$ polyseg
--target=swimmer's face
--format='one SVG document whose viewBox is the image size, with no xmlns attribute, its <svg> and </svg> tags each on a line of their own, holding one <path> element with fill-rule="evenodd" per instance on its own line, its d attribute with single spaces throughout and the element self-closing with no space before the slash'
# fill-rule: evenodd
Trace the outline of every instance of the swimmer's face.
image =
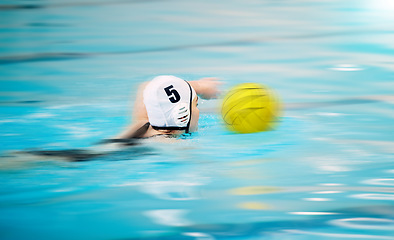
<svg viewBox="0 0 394 240">
<path fill-rule="evenodd" d="M 193 99 L 192 106 L 192 113 L 190 122 L 190 126 L 189 131 L 192 132 L 196 132 L 198 129 L 199 111 L 198 107 L 197 109 L 198 103 L 198 96 L 197 96 Z"/>
</svg>

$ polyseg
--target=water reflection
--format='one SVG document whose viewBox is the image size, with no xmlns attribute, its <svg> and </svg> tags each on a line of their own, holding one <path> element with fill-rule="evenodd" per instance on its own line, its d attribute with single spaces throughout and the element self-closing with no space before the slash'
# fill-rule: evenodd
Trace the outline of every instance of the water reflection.
<svg viewBox="0 0 394 240">
<path fill-rule="evenodd" d="M 248 187 L 243 187 L 230 190 L 230 193 L 234 195 L 255 195 L 271 193 L 279 192 L 281 189 L 281 188 L 270 186 L 246 186 Z"/>
<path fill-rule="evenodd" d="M 289 212 L 289 214 L 296 215 L 312 216 L 319 215 L 317 216 L 322 215 L 337 215 L 342 213 L 332 212 Z"/>
<path fill-rule="evenodd" d="M 315 192 L 312 193 L 316 194 L 330 194 L 343 193 L 343 191 L 319 191 Z"/>
<path fill-rule="evenodd" d="M 394 194 L 390 194 L 372 193 L 361 193 L 363 194 L 359 194 L 351 195 L 351 197 L 359 199 L 376 200 L 394 200 Z"/>
<path fill-rule="evenodd" d="M 343 238 L 350 239 L 377 239 L 390 240 L 393 238 L 390 236 L 373 235 L 369 234 L 353 234 L 341 233 L 321 232 L 313 231 L 293 230 L 284 230 L 284 232 L 285 232 L 298 235 L 306 235 L 323 237 L 327 237 L 335 239 L 339 239 Z"/>
<path fill-rule="evenodd" d="M 199 232 L 186 232 L 182 234 L 185 236 L 189 236 L 195 238 L 195 240 L 214 240 L 216 239 L 212 236 L 208 234 Z"/>
<path fill-rule="evenodd" d="M 141 191 L 152 195 L 159 199 L 170 200 L 181 201 L 196 200 L 201 198 L 201 194 L 198 190 L 198 186 L 205 185 L 200 182 L 194 182 L 172 181 L 158 181 L 156 182 L 149 182 L 141 184 Z"/>
<path fill-rule="evenodd" d="M 353 218 L 339 219 L 330 221 L 330 224 L 346 228 L 363 229 L 387 230 L 394 231 L 394 220 L 389 219 L 375 218 L 370 218 L 366 217 L 362 218 L 361 217 L 359 218 Z"/>
<path fill-rule="evenodd" d="M 375 185 L 392 186 L 394 186 L 394 178 L 384 178 L 380 179 L 371 179 L 363 181 L 364 184 Z"/>
<path fill-rule="evenodd" d="M 239 203 L 237 207 L 242 209 L 253 210 L 262 210 L 273 209 L 271 208 L 273 207 L 268 204 L 261 202 L 241 202 L 243 203 Z"/>
<path fill-rule="evenodd" d="M 334 201 L 334 199 L 326 198 L 305 198 L 302 200 L 308 201 L 319 202 Z"/>
</svg>

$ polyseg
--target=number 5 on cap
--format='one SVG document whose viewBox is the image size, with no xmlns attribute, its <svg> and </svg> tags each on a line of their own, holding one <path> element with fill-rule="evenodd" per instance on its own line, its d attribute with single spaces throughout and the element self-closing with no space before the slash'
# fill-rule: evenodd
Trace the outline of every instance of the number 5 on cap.
<svg viewBox="0 0 394 240">
<path fill-rule="evenodd" d="M 176 103 L 180 100 L 180 96 L 178 92 L 174 89 L 173 85 L 171 85 L 165 88 L 164 89 L 166 93 L 169 97 L 169 99 L 172 103 Z"/>
</svg>

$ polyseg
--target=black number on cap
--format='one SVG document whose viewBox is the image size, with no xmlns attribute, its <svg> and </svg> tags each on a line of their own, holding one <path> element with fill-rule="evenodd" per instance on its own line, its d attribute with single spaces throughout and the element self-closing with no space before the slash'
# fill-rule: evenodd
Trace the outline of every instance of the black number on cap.
<svg viewBox="0 0 394 240">
<path fill-rule="evenodd" d="M 176 103 L 180 100 L 180 96 L 178 92 L 174 89 L 173 85 L 171 85 L 165 88 L 164 89 L 166 93 L 169 97 L 169 99 L 172 103 Z"/>
</svg>

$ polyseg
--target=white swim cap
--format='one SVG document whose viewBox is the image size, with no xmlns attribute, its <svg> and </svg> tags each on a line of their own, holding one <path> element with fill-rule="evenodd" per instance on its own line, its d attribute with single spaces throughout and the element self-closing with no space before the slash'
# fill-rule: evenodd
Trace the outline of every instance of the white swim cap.
<svg viewBox="0 0 394 240">
<path fill-rule="evenodd" d="M 147 111 L 150 124 L 157 129 L 180 130 L 186 130 L 187 133 L 190 122 L 192 101 L 196 95 L 195 90 L 184 80 L 174 76 L 163 75 L 156 77 L 148 83 L 144 90 L 143 95 L 144 103 Z"/>
</svg>

